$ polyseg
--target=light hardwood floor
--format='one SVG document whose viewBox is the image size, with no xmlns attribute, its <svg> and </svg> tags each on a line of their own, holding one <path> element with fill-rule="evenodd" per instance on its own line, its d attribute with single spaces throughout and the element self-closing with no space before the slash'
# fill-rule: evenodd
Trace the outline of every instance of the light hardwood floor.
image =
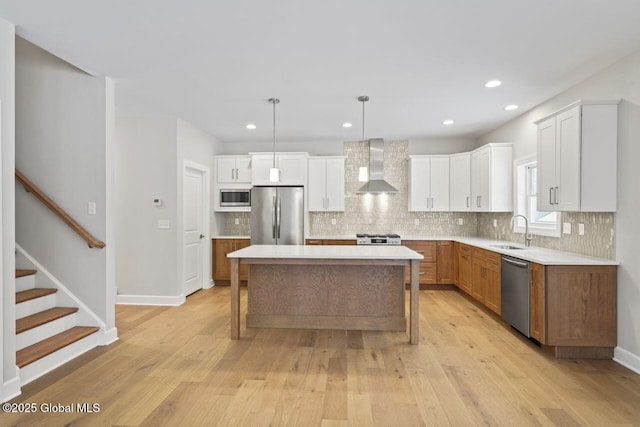
<svg viewBox="0 0 640 427">
<path fill-rule="evenodd" d="M 177 308 L 117 306 L 117 321 L 121 341 L 108 347 L 97 348 L 23 388 L 23 394 L 13 402 L 76 404 L 86 402 L 100 404 L 99 414 L 0 414 L 0 425 L 112 425 L 131 426 L 262 425 L 321 426 L 502 425 L 640 425 L 640 376 L 612 361 L 555 360 L 455 291 L 421 291 L 420 345 L 410 346 L 406 333 L 314 330 L 243 329 L 241 341 L 229 340 L 230 289 L 218 287 L 191 295 L 183 306 Z M 242 289 L 242 308 L 246 308 L 246 292 Z"/>
</svg>

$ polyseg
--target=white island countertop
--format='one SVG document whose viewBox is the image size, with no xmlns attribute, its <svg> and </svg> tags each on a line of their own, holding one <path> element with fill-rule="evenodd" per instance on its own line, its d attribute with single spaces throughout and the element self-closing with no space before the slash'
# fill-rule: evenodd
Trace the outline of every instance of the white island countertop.
<svg viewBox="0 0 640 427">
<path fill-rule="evenodd" d="M 424 257 L 416 252 L 404 246 L 368 246 L 320 245 L 316 246 L 310 245 L 254 245 L 232 252 L 227 255 L 228 258 L 265 258 L 288 259 L 344 259 L 369 260 L 373 259 L 396 260 L 422 260 Z"/>
</svg>

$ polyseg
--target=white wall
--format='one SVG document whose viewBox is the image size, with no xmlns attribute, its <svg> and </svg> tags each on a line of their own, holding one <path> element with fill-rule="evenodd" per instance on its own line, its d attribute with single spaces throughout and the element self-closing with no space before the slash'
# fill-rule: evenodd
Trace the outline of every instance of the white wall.
<svg viewBox="0 0 640 427">
<path fill-rule="evenodd" d="M 91 76 L 21 38 L 16 38 L 16 167 L 92 234 L 107 244 L 106 192 L 107 174 L 106 166 L 108 125 L 112 111 L 107 111 L 113 88 L 105 78 Z M 114 305 L 107 306 L 107 294 L 113 290 L 107 289 L 107 250 L 92 249 L 65 224 L 31 195 L 19 187 L 16 193 L 16 241 L 64 284 L 106 323 L 109 330 L 116 325 L 112 324 Z M 97 204 L 97 215 L 88 215 L 87 206 L 90 201 Z"/>
<path fill-rule="evenodd" d="M 117 204 L 116 210 L 117 220 L 116 232 L 118 244 L 116 267 L 116 280 L 119 294 L 118 301 L 123 303 L 160 304 L 175 305 L 183 302 L 182 281 L 182 191 L 183 165 L 185 160 L 197 163 L 210 170 L 210 180 L 213 175 L 213 158 L 215 151 L 220 149 L 220 141 L 182 120 L 172 117 L 117 117 L 116 122 L 116 180 L 115 184 Z M 157 229 L 158 220 L 170 220 L 170 229 Z M 211 260 L 211 244 L 205 244 L 206 259 Z M 151 201 L 155 198 L 163 199 L 163 205 L 157 208 Z M 212 277 L 209 272 L 205 279 Z"/>
<path fill-rule="evenodd" d="M 0 354 L 0 400 L 5 400 L 14 396 L 19 393 L 19 380 L 16 369 L 15 360 L 15 222 L 14 198 L 15 117 L 15 26 L 0 17 L 0 107 L 1 111 L 0 122 L 0 172 L 1 176 L 0 203 L 1 242 L 0 253 L 0 276 L 2 283 L 2 289 L 0 293 L 0 304 L 2 311 L 0 318 L 0 328 L 2 347 Z"/>
<path fill-rule="evenodd" d="M 468 152 L 473 150 L 479 147 L 479 142 L 475 139 L 419 139 L 417 140 L 409 140 L 409 154 L 414 155 L 427 155 L 450 154 Z"/>
<path fill-rule="evenodd" d="M 116 122 L 115 151 L 116 237 L 118 248 L 116 256 L 116 284 L 119 295 L 180 297 L 181 293 L 178 283 L 177 220 L 177 170 L 176 166 L 177 150 L 176 142 L 177 132 L 176 118 L 125 118 L 117 117 Z M 157 229 L 158 220 L 169 220 L 170 229 Z M 151 202 L 158 197 L 163 203 L 158 208 Z"/>
<path fill-rule="evenodd" d="M 640 265 L 638 261 L 640 253 L 640 223 L 637 219 L 640 208 L 637 185 L 640 180 L 640 169 L 638 165 L 640 158 L 640 52 L 637 52 L 533 109 L 503 126 L 483 136 L 480 142 L 501 141 L 514 142 L 514 158 L 536 152 L 536 128 L 533 122 L 578 99 L 622 99 L 619 108 L 618 137 L 618 166 L 617 211 L 615 215 L 616 229 L 616 258 L 622 263 L 618 269 L 618 347 L 616 351 L 616 359 L 640 372 Z"/>
</svg>

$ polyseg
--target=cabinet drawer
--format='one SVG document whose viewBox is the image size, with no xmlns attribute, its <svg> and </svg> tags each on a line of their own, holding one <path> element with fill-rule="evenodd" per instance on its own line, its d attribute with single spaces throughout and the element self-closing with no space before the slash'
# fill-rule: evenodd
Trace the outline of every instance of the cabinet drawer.
<svg viewBox="0 0 640 427">
<path fill-rule="evenodd" d="M 424 259 L 420 262 L 436 262 L 436 254 L 437 246 L 436 241 L 403 241 L 403 245 L 415 251 L 424 256 Z"/>
<path fill-rule="evenodd" d="M 471 255 L 471 247 L 465 244 L 460 243 L 456 243 L 457 247 L 458 245 L 458 250 L 460 254 L 467 255 Z"/>
<path fill-rule="evenodd" d="M 305 245 L 322 245 L 323 243 L 324 242 L 320 239 L 307 239 L 305 243 L 307 244 Z"/>
<path fill-rule="evenodd" d="M 356 245 L 356 240 L 346 239 L 334 239 L 336 240 L 330 239 L 326 239 L 322 241 L 324 245 Z"/>
<path fill-rule="evenodd" d="M 432 262 L 425 262 L 423 261 L 419 263 L 419 284 L 437 284 L 437 264 Z M 405 271 L 405 281 L 408 285 L 411 279 L 410 276 L 410 268 L 406 266 Z"/>
</svg>

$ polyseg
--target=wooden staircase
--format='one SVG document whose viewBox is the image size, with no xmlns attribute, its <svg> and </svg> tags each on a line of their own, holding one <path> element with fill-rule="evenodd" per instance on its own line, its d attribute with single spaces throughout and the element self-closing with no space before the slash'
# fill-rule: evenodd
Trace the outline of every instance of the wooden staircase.
<svg viewBox="0 0 640 427">
<path fill-rule="evenodd" d="M 21 383 L 25 384 L 68 361 L 89 350 L 97 345 L 96 333 L 100 327 L 88 326 L 76 326 L 78 307 L 57 307 L 56 302 L 57 289 L 47 288 L 35 288 L 35 280 L 36 270 L 16 270 L 16 364 L 21 370 Z"/>
</svg>

